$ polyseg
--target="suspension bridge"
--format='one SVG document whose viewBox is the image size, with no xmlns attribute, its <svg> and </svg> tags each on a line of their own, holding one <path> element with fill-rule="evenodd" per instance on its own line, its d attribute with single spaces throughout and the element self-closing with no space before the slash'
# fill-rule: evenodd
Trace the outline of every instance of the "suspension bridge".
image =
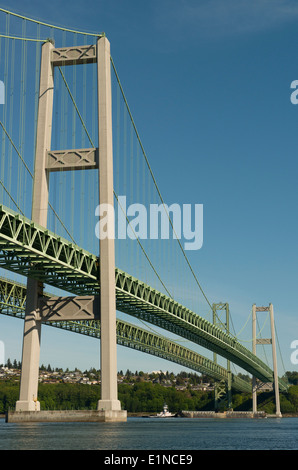
<svg viewBox="0 0 298 470">
<path fill-rule="evenodd" d="M 253 322 L 255 326 L 257 311 L 267 310 L 271 317 L 271 341 L 253 338 L 253 352 L 245 347 L 231 331 L 228 304 L 210 303 L 189 260 L 173 216 L 165 202 L 141 140 L 110 51 L 110 44 L 104 33 L 88 33 L 55 26 L 0 9 L 0 47 L 1 79 L 4 86 L 4 104 L 1 111 L 0 230 L 0 313 L 24 320 L 23 351 L 20 396 L 15 408 L 18 413 L 39 411 L 38 394 L 38 377 L 41 324 L 101 339 L 101 399 L 97 407 L 105 420 L 126 420 L 126 415 L 118 400 L 116 344 L 166 359 L 212 377 L 226 388 L 253 392 L 253 405 L 256 412 L 256 381 L 274 383 L 277 412 L 279 416 L 279 390 L 286 391 L 287 385 L 277 374 L 273 307 L 253 307 Z M 140 219 L 130 217 L 151 204 L 155 204 L 171 236 L 147 238 L 140 230 Z M 113 208 L 118 216 L 105 219 L 106 236 L 96 237 L 95 225 L 99 205 Z M 255 345 L 272 344 L 273 369 L 257 356 Z M 253 387 L 231 371 L 231 362 L 254 376 Z M 213 361 L 195 351 L 195 347 L 213 352 Z M 127 315 L 142 325 L 125 321 L 117 317 L 116 312 Z M 132 214 L 123 205 L 123 194 L 126 203 L 136 211 Z M 218 365 L 218 356 L 226 360 L 227 366 Z M 217 314 L 220 309 L 226 313 L 225 321 Z M 179 337 L 187 342 L 188 348 L 179 344 Z"/>
</svg>

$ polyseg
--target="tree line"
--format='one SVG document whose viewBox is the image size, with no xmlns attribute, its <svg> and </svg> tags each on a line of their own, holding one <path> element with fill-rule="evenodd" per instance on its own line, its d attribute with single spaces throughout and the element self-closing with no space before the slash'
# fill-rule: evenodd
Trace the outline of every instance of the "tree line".
<svg viewBox="0 0 298 470">
<path fill-rule="evenodd" d="M 122 370 L 117 375 L 123 378 L 123 382 L 118 384 L 118 394 L 122 407 L 130 413 L 155 413 L 162 410 L 164 403 L 168 405 L 171 412 L 178 412 L 184 410 L 210 411 L 214 409 L 214 391 L 193 390 L 192 386 L 202 383 L 214 384 L 214 380 L 207 376 L 183 371 L 177 374 L 170 372 L 147 373 L 140 371 L 133 372 L 128 369 L 124 374 Z M 46 410 L 71 409 L 97 409 L 97 403 L 100 398 L 100 384 L 90 385 L 76 383 L 59 383 L 39 383 L 38 398 L 42 409 Z M 291 385 L 287 391 L 280 394 L 281 413 L 298 413 L 298 372 L 288 372 L 282 377 Z M 19 382 L 16 378 L 10 379 L 0 379 L 0 414 L 14 408 L 19 395 Z M 252 407 L 252 398 L 250 393 L 237 393 L 233 390 L 232 397 L 232 408 L 236 411 L 250 411 Z M 275 412 L 275 401 L 273 392 L 263 392 L 258 395 L 258 410 L 262 410 L 270 414 Z M 11 369 L 21 369 L 21 363 L 8 359 L 5 366 Z M 41 365 L 40 370 L 51 372 L 65 372 L 61 369 Z M 100 379 L 100 371 L 92 368 L 86 372 Z M 239 373 L 238 376 L 251 383 L 251 376 Z M 187 384 L 184 390 L 176 390 L 175 385 Z"/>
<path fill-rule="evenodd" d="M 164 403 L 168 405 L 171 412 L 178 412 L 182 410 L 199 410 L 203 411 L 214 410 L 214 392 L 188 389 L 178 391 L 174 386 L 166 387 L 158 383 L 144 382 L 136 382 L 132 385 L 123 383 L 118 385 L 118 394 L 122 407 L 130 413 L 155 413 L 162 410 Z M 100 385 L 89 385 L 74 383 L 57 383 L 53 384 L 39 383 L 38 399 L 43 410 L 75 410 L 84 409 L 95 410 L 100 396 Z M 4 413 L 10 409 L 15 409 L 15 405 L 19 395 L 19 383 L 10 379 L 0 381 L 0 414 Z M 292 413 L 298 413 L 298 385 L 294 385 L 280 395 L 281 414 Z M 250 411 L 252 407 L 251 393 L 234 393 L 232 397 L 232 406 L 235 411 Z M 274 392 L 263 392 L 258 395 L 258 410 L 263 410 L 270 414 L 275 412 Z"/>
</svg>

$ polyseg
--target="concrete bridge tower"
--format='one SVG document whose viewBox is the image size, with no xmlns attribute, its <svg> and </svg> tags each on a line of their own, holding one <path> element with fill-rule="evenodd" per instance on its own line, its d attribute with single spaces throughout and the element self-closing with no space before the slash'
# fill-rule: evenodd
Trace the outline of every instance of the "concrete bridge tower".
<svg viewBox="0 0 298 470">
<path fill-rule="evenodd" d="M 86 168 L 97 169 L 99 176 L 99 203 L 113 205 L 113 162 L 112 129 L 111 79 L 110 60 L 110 44 L 105 36 L 100 36 L 95 45 L 90 46 L 57 48 L 49 41 L 42 44 L 37 132 L 32 209 L 32 221 L 46 228 L 49 193 L 49 183 L 51 171 L 63 170 L 63 171 Z M 68 151 L 51 151 L 51 139 L 54 87 L 54 70 L 56 66 L 81 64 L 83 63 L 97 63 L 98 89 L 98 149 L 75 149 Z M 111 237 L 99 240 L 100 264 L 100 295 L 98 299 L 90 299 L 90 315 L 101 320 L 101 399 L 98 403 L 98 412 L 101 420 L 126 420 L 126 410 L 122 412 L 117 390 L 116 337 L 115 260 L 114 239 Z M 23 343 L 20 395 L 16 405 L 16 411 L 36 412 L 41 410 L 38 399 L 38 380 L 42 316 L 40 304 L 43 294 L 39 280 L 28 278 L 27 285 L 27 296 Z M 63 320 L 71 320 L 71 314 L 63 310 L 59 303 L 59 314 Z M 81 302 L 82 298 L 67 298 L 69 303 L 76 299 L 76 305 Z M 85 319 L 83 313 L 81 318 L 76 315 L 76 320 Z M 108 231 L 113 231 L 115 227 L 110 227 Z"/>
<path fill-rule="evenodd" d="M 272 347 L 273 369 L 273 387 L 275 394 L 276 413 L 276 417 L 281 417 L 279 391 L 278 371 L 277 364 L 276 348 L 274 315 L 273 310 L 273 305 L 270 303 L 268 307 L 258 307 L 254 304 L 252 308 L 252 351 L 255 355 L 257 353 L 256 346 L 261 344 L 266 345 L 270 345 L 270 343 Z M 270 316 L 271 338 L 257 338 L 256 329 L 257 313 L 269 311 Z M 257 413 L 257 391 L 259 387 L 263 383 L 257 383 L 256 377 L 253 376 L 252 387 L 253 413 Z"/>
</svg>

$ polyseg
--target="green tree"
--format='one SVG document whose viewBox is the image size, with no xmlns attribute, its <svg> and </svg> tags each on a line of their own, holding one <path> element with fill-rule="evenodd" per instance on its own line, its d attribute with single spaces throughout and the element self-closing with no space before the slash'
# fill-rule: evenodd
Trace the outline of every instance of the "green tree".
<svg viewBox="0 0 298 470">
<path fill-rule="evenodd" d="M 290 386 L 288 392 L 287 397 L 288 399 L 295 409 L 295 412 L 298 412 L 298 386 L 296 385 L 292 385 L 294 386 Z"/>
</svg>

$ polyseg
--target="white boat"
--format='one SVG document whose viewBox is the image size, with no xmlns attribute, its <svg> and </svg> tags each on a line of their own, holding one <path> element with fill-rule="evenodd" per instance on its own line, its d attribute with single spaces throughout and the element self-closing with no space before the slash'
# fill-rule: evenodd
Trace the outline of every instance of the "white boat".
<svg viewBox="0 0 298 470">
<path fill-rule="evenodd" d="M 166 404 L 164 404 L 163 411 L 157 414 L 155 417 L 160 418 L 174 417 L 176 415 L 171 413 L 170 413 L 168 409 L 168 405 Z"/>
</svg>

